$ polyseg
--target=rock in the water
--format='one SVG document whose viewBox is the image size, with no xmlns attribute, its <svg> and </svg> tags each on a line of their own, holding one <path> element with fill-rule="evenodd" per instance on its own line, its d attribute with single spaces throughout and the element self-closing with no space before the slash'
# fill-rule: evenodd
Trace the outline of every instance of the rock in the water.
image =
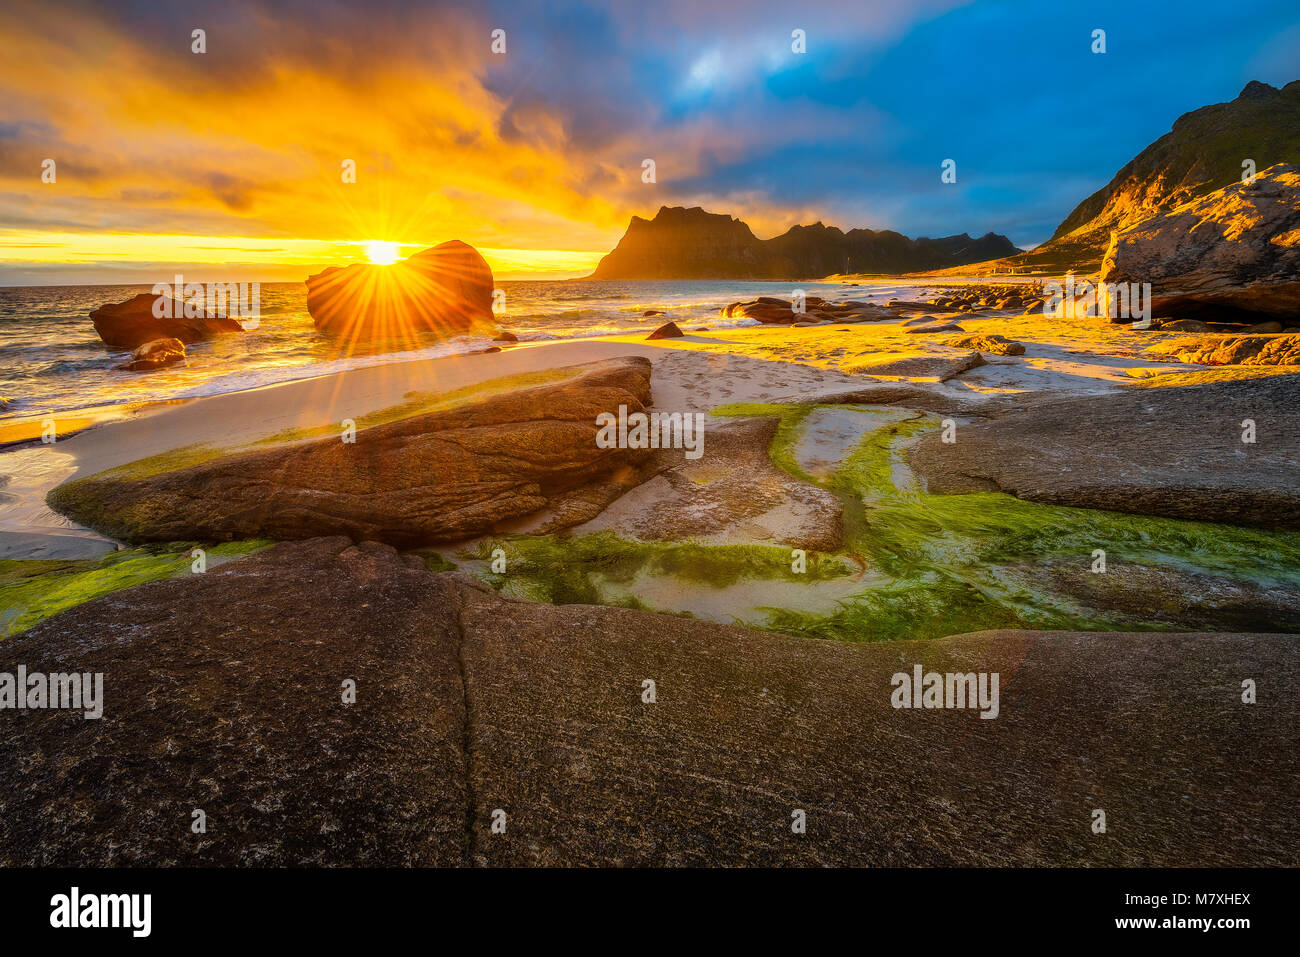
<svg viewBox="0 0 1300 957">
<path fill-rule="evenodd" d="M 146 343 L 159 339 L 176 339 L 186 344 L 208 340 L 222 334 L 243 332 L 244 328 L 236 319 L 217 315 L 190 307 L 192 315 L 186 316 L 186 304 L 167 296 L 141 293 L 124 302 L 101 305 L 90 313 L 94 328 L 107 348 L 117 350 L 134 350 Z"/>
<path fill-rule="evenodd" d="M 448 337 L 469 333 L 494 331 L 492 308 L 494 281 L 490 267 L 475 248 L 454 239 L 390 265 L 354 264 L 344 268 L 331 267 L 306 279 L 308 309 L 317 328 L 347 343 L 377 341 L 409 341 L 422 332 Z"/>
<path fill-rule="evenodd" d="M 1292 319 L 1300 317 L 1300 167 L 1280 163 L 1259 173 L 1253 181 L 1236 183 L 1115 232 L 1102 263 L 1099 314 L 1108 314 L 1106 283 L 1152 283 L 1152 308 L 1160 313 L 1192 318 L 1222 319 L 1231 315 Z"/>
<path fill-rule="evenodd" d="M 80 710 L 12 711 L 0 741 L 0 862 L 7 866 L 222 866 L 455 865 L 467 855 L 464 698 L 458 664 L 457 596 L 419 563 L 372 542 L 356 547 L 344 538 L 289 544 L 211 570 L 120 592 L 82 604 L 0 644 L 0 671 L 13 673 L 21 663 L 32 673 L 103 673 L 103 717 L 87 721 Z M 191 832 L 193 808 L 206 812 L 206 833 Z M 356 682 L 355 702 L 343 704 L 344 680 Z"/>
<path fill-rule="evenodd" d="M 725 318 L 750 318 L 766 324 L 779 324 L 792 323 L 802 318 L 802 314 L 793 311 L 789 302 L 775 297 L 761 297 L 752 301 L 731 303 L 720 310 L 720 315 Z"/>
<path fill-rule="evenodd" d="M 943 382 L 968 370 L 987 364 L 978 351 L 945 354 L 931 353 L 899 356 L 887 356 L 854 364 L 849 368 L 853 373 L 880 376 L 924 378 L 936 378 Z"/>
<path fill-rule="evenodd" d="M 954 348 L 973 349 L 983 353 L 1012 356 L 1025 355 L 1025 347 L 1023 343 L 995 334 L 971 334 L 950 339 L 945 342 L 946 346 Z"/>
<path fill-rule="evenodd" d="M 1208 365 L 1285 366 L 1300 365 L 1300 336 L 1284 335 L 1252 335 L 1248 336 L 1206 336 L 1181 338 L 1151 346 L 1146 353 L 1153 355 L 1164 355 L 1176 358 L 1180 362 Z M 1166 324 L 1160 331 L 1168 330 L 1172 324 Z"/>
<path fill-rule="evenodd" d="M 180 340 L 173 338 L 160 338 L 144 343 L 133 352 L 131 359 L 117 368 L 129 371 L 149 371 L 185 361 L 186 356 L 184 344 Z"/>
<path fill-rule="evenodd" d="M 650 362 L 636 356 L 571 367 L 569 379 L 465 401 L 455 406 L 361 429 L 350 444 L 337 436 L 261 450 L 238 452 L 158 474 L 141 474 L 130 466 L 66 483 L 49 493 L 49 504 L 81 523 L 127 542 L 260 538 L 291 539 L 338 533 L 408 546 L 468 537 L 491 529 L 499 522 L 537 512 L 578 488 L 632 475 L 649 450 L 597 447 L 598 415 L 642 411 L 650 402 Z"/>
<path fill-rule="evenodd" d="M 500 342 L 517 342 L 518 338 L 514 333 L 503 330 L 493 337 L 493 341 Z"/>
<path fill-rule="evenodd" d="M 719 310 L 723 318 L 750 318 L 766 324 L 792 324 L 796 322 L 837 321 L 872 321 L 895 317 L 899 311 L 897 307 L 884 307 L 861 301 L 850 301 L 839 303 L 832 303 L 815 296 L 807 296 L 804 301 L 805 309 L 802 313 L 795 310 L 792 303 L 776 297 L 760 297 L 754 300 L 731 303 Z"/>
<path fill-rule="evenodd" d="M 1177 387 L 1136 388 L 1122 393 L 1036 402 L 990 421 L 959 426 L 956 443 L 942 443 L 939 434 L 927 436 L 913 448 L 909 459 L 933 493 L 1000 491 L 1038 502 L 1278 528 L 1300 528 L 1300 442 L 1300 375 L 1276 375 Z M 1255 443 L 1242 442 L 1243 420 L 1255 421 Z"/>
<path fill-rule="evenodd" d="M 651 340 L 682 337 L 684 334 L 680 328 L 675 323 L 670 321 L 656 329 L 645 338 Z"/>
<path fill-rule="evenodd" d="M 1283 332 L 1283 327 L 1281 323 L 1276 321 L 1266 321 L 1249 326 L 1241 331 L 1245 334 L 1274 334 Z"/>
</svg>

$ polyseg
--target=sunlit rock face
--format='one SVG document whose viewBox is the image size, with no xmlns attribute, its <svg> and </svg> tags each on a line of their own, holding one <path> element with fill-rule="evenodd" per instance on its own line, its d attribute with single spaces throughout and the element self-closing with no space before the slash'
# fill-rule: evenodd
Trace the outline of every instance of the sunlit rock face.
<svg viewBox="0 0 1300 957">
<path fill-rule="evenodd" d="M 1253 181 L 1237 183 L 1115 232 L 1104 260 L 1101 275 L 1104 299 L 1107 283 L 1150 283 L 1153 314 L 1208 319 L 1255 321 L 1266 318 L 1300 323 L 1300 166 L 1279 164 L 1258 174 Z"/>
<path fill-rule="evenodd" d="M 491 330 L 494 280 L 490 267 L 475 248 L 454 239 L 390 265 L 355 264 L 345 267 L 331 267 L 306 279 L 308 309 L 317 328 L 348 342 L 415 340 L 418 334 L 432 332 L 444 337 Z"/>
</svg>

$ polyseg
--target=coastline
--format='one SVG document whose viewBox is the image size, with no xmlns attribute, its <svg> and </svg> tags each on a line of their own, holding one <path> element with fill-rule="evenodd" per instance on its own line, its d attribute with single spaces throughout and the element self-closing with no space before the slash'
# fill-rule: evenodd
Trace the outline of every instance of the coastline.
<svg viewBox="0 0 1300 957">
<path fill-rule="evenodd" d="M 871 374 L 871 368 L 883 360 L 950 355 L 956 351 L 943 345 L 952 333 L 915 335 L 900 321 L 799 326 L 761 325 L 689 333 L 679 338 L 646 341 L 644 333 L 516 343 L 499 351 L 393 361 L 203 397 L 88 409 L 53 416 L 60 438 L 51 446 L 40 445 L 42 416 L 6 422 L 10 444 L 0 450 L 0 475 L 6 476 L 0 517 L 0 558 L 83 554 L 89 539 L 111 548 L 111 541 L 72 524 L 44 506 L 44 496 L 56 485 L 155 455 L 192 446 L 238 447 L 276 435 L 330 427 L 397 405 L 413 393 L 447 393 L 493 380 L 621 356 L 642 356 L 653 362 L 653 405 L 660 410 L 703 412 L 726 404 L 767 403 L 795 397 L 848 391 L 874 383 L 909 383 L 953 400 L 1028 393 L 1101 394 L 1146 377 L 1198 368 L 1174 362 L 1144 360 L 1134 345 L 1144 343 L 1123 327 L 1091 320 L 1055 320 L 1046 327 L 1041 317 L 994 314 L 981 318 L 959 317 L 967 333 L 1003 335 L 1026 342 L 1027 354 L 1013 358 L 989 356 L 983 365 L 946 382 L 932 376 Z"/>
</svg>

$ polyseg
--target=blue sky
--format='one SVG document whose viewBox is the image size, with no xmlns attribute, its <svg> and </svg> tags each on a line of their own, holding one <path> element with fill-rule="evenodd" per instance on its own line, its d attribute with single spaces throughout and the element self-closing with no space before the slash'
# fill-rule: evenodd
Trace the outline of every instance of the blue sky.
<svg viewBox="0 0 1300 957">
<path fill-rule="evenodd" d="M 999 231 L 1026 245 L 1045 240 L 1069 211 L 1189 110 L 1231 99 L 1253 78 L 1279 87 L 1300 77 L 1300 4 L 1267 1 L 1234 10 L 1221 3 L 1023 2 L 920 5 L 905 14 L 894 4 L 767 4 L 748 16 L 735 4 L 721 24 L 692 24 L 688 5 L 671 5 L 663 23 L 649 24 L 616 5 L 547 4 L 546 24 L 528 28 L 526 42 L 559 55 L 556 67 L 530 74 L 528 98 L 547 99 L 570 113 L 594 149 L 622 125 L 642 129 L 650 156 L 657 137 L 697 122 L 748 134 L 740 151 L 720 147 L 712 162 L 680 179 L 661 175 L 661 192 L 682 201 L 732 195 L 765 197 L 774 208 L 820 212 L 837 225 L 889 226 L 912 235 Z M 957 187 L 940 183 L 940 163 L 950 157 L 958 163 Z M 808 52 L 799 56 L 789 50 L 791 28 L 805 29 Z M 1106 53 L 1092 53 L 1094 28 L 1106 31 Z M 496 17 L 508 23 L 515 5 L 500 5 Z M 513 76 L 499 88 L 513 93 Z"/>
</svg>

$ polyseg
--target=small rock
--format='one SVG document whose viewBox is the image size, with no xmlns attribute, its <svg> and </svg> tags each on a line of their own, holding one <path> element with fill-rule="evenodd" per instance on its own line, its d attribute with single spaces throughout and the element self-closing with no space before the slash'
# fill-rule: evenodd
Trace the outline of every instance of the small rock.
<svg viewBox="0 0 1300 957">
<path fill-rule="evenodd" d="M 508 331 L 503 330 L 493 338 L 493 342 L 517 342 L 518 338 L 516 335 Z"/>
<path fill-rule="evenodd" d="M 131 359 L 117 368 L 128 371 L 149 371 L 185 361 L 186 356 L 184 344 L 177 338 L 163 337 L 145 342 L 133 351 Z"/>
<path fill-rule="evenodd" d="M 681 330 L 675 323 L 670 321 L 656 329 L 645 338 L 648 340 L 653 340 L 682 337 L 684 334 Z"/>
<path fill-rule="evenodd" d="M 1192 333 L 1205 333 L 1211 331 L 1210 326 L 1206 323 L 1198 320 L 1184 319 L 1179 319 L 1164 323 L 1160 327 L 1161 331 L 1172 331 Z"/>
<path fill-rule="evenodd" d="M 958 324 L 950 320 L 939 320 L 932 322 L 913 326 L 906 331 L 910 334 L 923 334 L 943 332 L 947 331 L 960 332 L 966 331 Z"/>
<path fill-rule="evenodd" d="M 1024 344 L 996 334 L 972 334 L 948 340 L 945 345 L 952 347 L 977 350 L 982 353 L 1015 356 L 1026 354 Z"/>
<path fill-rule="evenodd" d="M 936 378 L 942 382 L 968 370 L 987 364 L 978 350 L 965 353 L 918 355 L 895 357 L 884 357 L 853 366 L 851 372 L 867 375 L 918 378 Z"/>
</svg>

